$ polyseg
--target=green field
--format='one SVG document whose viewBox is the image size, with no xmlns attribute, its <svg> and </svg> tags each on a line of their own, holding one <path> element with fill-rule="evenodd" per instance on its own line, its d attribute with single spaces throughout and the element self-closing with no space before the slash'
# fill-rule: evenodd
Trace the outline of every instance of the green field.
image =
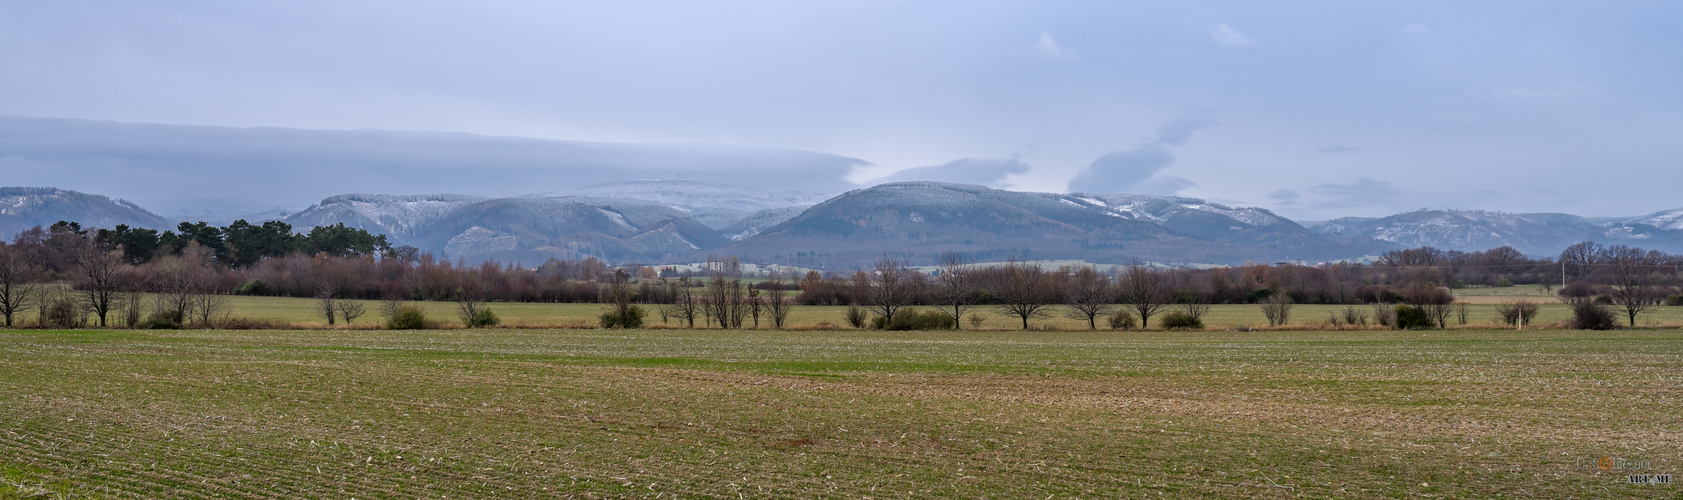
<svg viewBox="0 0 1683 500">
<path fill-rule="evenodd" d="M 1542 305 L 1542 311 L 1534 324 L 1542 326 L 1566 320 L 1570 314 L 1566 307 L 1542 295 L 1541 287 L 1512 287 L 1508 288 L 1457 290 L 1458 298 L 1469 299 L 1468 323 L 1462 326 L 1457 318 L 1451 318 L 1452 328 L 1501 328 L 1496 312 L 1497 303 L 1522 298 Z M 594 328 L 605 306 L 599 304 L 489 303 L 506 327 L 573 328 Z M 299 298 L 229 296 L 226 316 L 270 321 L 297 328 L 326 328 L 325 321 L 316 310 L 317 300 Z M 1268 322 L 1257 305 L 1214 305 L 1205 320 L 1207 328 L 1216 330 L 1265 327 Z M 786 326 L 796 329 L 846 328 L 843 306 L 795 306 Z M 1342 311 L 1344 305 L 1296 305 L 1290 320 L 1291 328 L 1323 328 L 1331 314 Z M 1638 319 L 1638 327 L 1683 327 L 1683 306 L 1657 306 Z M 1067 318 L 1065 306 L 1049 307 L 1047 317 L 1032 319 L 1030 327 L 1073 330 L 1087 328 L 1085 321 Z M 980 330 L 1021 330 L 1021 321 L 993 307 L 979 306 L 972 310 L 985 318 Z M 450 302 L 407 302 L 424 309 L 429 317 L 447 325 L 460 326 L 455 304 Z M 368 313 L 352 325 L 371 329 L 381 323 L 379 301 L 361 301 Z M 648 326 L 674 329 L 682 325 L 674 318 L 663 321 L 652 305 L 648 307 Z M 18 318 L 19 324 L 31 324 L 35 314 L 27 311 Z M 761 328 L 770 328 L 770 318 L 761 319 Z M 1357 305 L 1356 309 L 1365 313 L 1371 311 L 1367 305 Z M 967 319 L 962 326 L 968 329 L 971 323 Z"/>
<path fill-rule="evenodd" d="M 886 498 L 947 496 L 1023 498 L 1216 497 L 1678 497 L 1678 486 L 1628 486 L 1620 473 L 1578 469 L 1579 460 L 1607 456 L 1647 462 L 1653 473 L 1683 474 L 1683 333 L 1674 330 L 1357 332 L 947 332 L 599 330 L 476 330 L 472 331 L 2 331 L 0 347 L 0 497 L 563 497 Z"/>
</svg>

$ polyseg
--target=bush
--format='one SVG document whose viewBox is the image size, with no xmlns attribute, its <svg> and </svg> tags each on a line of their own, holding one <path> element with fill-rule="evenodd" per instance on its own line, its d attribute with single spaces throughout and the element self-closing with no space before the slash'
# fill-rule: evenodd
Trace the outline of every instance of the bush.
<svg viewBox="0 0 1683 500">
<path fill-rule="evenodd" d="M 1396 324 L 1396 309 L 1381 302 L 1376 302 L 1371 305 L 1374 322 L 1380 326 L 1389 327 L 1394 327 Z"/>
<path fill-rule="evenodd" d="M 1572 308 L 1572 317 L 1569 322 L 1572 328 L 1583 330 L 1610 330 L 1616 328 L 1616 318 L 1614 312 L 1605 306 L 1583 297 L 1579 297 L 1568 301 L 1568 305 Z"/>
<path fill-rule="evenodd" d="M 921 311 L 914 309 L 905 309 L 895 315 L 891 324 L 882 317 L 877 317 L 872 320 L 872 327 L 881 330 L 907 331 L 912 330 L 926 330 L 953 329 L 956 325 L 956 321 L 947 313 L 940 311 Z"/>
<path fill-rule="evenodd" d="M 395 330 L 406 330 L 423 329 L 427 328 L 427 320 L 423 311 L 419 307 L 406 305 L 398 308 L 394 311 L 388 320 L 387 324 L 387 328 Z"/>
<path fill-rule="evenodd" d="M 491 309 L 485 308 L 479 310 L 470 317 L 463 317 L 465 326 L 469 328 L 480 328 L 494 326 L 501 322 Z M 641 320 L 639 316 L 639 325 Z"/>
<path fill-rule="evenodd" d="M 1436 320 L 1422 308 L 1410 305 L 1397 305 L 1395 308 L 1395 324 L 1398 329 L 1431 329 L 1437 326 Z"/>
<path fill-rule="evenodd" d="M 1594 286 L 1584 281 L 1574 281 L 1559 290 L 1558 294 L 1563 297 L 1573 298 L 1576 297 L 1589 297 L 1595 295 L 1596 291 Z"/>
<path fill-rule="evenodd" d="M 38 319 L 44 326 L 63 328 L 79 328 L 86 325 L 86 316 L 82 307 L 75 299 L 67 295 L 57 294 L 51 294 L 41 299 L 40 308 Z"/>
<path fill-rule="evenodd" d="M 1263 288 L 1251 291 L 1246 294 L 1244 300 L 1247 303 L 1258 303 L 1267 299 L 1273 295 L 1274 291 L 1267 288 Z"/>
<path fill-rule="evenodd" d="M 1130 330 L 1136 327 L 1136 320 L 1134 316 L 1128 312 L 1124 311 L 1120 311 L 1108 317 L 1109 326 L 1114 330 Z"/>
<path fill-rule="evenodd" d="M 1668 296 L 1664 303 L 1665 305 L 1670 306 L 1683 306 L 1683 294 L 1677 294 Z"/>
<path fill-rule="evenodd" d="M 264 281 L 255 279 L 241 285 L 241 286 L 235 289 L 234 294 L 239 295 L 261 296 L 270 295 L 270 287 Z"/>
<path fill-rule="evenodd" d="M 1499 278 L 1495 285 L 1497 287 L 1510 287 L 1514 286 L 1512 282 L 1507 278 Z"/>
<path fill-rule="evenodd" d="M 1498 318 L 1506 324 L 1510 326 L 1517 326 L 1531 323 L 1540 310 L 1538 305 L 1525 300 L 1514 301 L 1501 304 L 1497 307 Z"/>
<path fill-rule="evenodd" d="M 849 305 L 844 314 L 844 321 L 854 328 L 864 328 L 869 314 L 863 309 L 855 305 Z"/>
<path fill-rule="evenodd" d="M 1162 315 L 1160 321 L 1160 326 L 1165 329 L 1203 329 L 1204 325 L 1200 318 L 1195 317 L 1187 312 L 1178 310 L 1168 312 Z"/>
<path fill-rule="evenodd" d="M 622 312 L 611 309 L 603 313 L 600 317 L 600 324 L 602 328 L 622 328 L 629 329 L 640 328 L 643 326 L 646 315 L 646 311 L 641 306 L 631 305 Z"/>
<path fill-rule="evenodd" d="M 171 312 L 165 312 L 159 311 L 148 315 L 146 319 L 138 324 L 137 328 L 146 329 L 180 329 L 183 327 L 184 319 L 182 314 Z"/>
</svg>

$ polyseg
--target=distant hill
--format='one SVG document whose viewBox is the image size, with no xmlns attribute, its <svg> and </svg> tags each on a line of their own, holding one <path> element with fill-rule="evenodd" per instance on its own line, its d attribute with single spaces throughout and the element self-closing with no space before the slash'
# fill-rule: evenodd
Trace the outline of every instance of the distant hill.
<svg viewBox="0 0 1683 500">
<path fill-rule="evenodd" d="M 482 197 L 450 194 L 426 195 L 393 195 L 345 194 L 326 198 L 318 204 L 286 217 L 284 221 L 299 229 L 340 224 L 385 235 L 396 244 L 412 244 L 419 231 L 462 207 L 486 200 Z"/>
<path fill-rule="evenodd" d="M 62 220 L 78 222 L 86 228 L 110 228 L 121 224 L 137 227 L 164 229 L 175 227 L 173 223 L 132 203 L 103 196 L 53 188 L 19 187 L 0 187 L 0 233 L 7 240 L 19 233 L 35 226 L 48 226 Z"/>
<path fill-rule="evenodd" d="M 1248 260 L 1323 260 L 1375 254 L 1391 246 L 1372 242 L 1354 242 L 1317 235 L 1292 222 L 1261 209 L 1225 207 L 1198 199 L 1128 195 L 1030 193 L 999 190 L 980 186 L 926 182 L 889 183 L 846 193 L 806 210 L 796 217 L 726 247 L 722 253 L 740 254 L 755 262 L 772 261 L 814 267 L 854 267 L 886 253 L 902 256 L 915 263 L 931 263 L 941 251 L 962 251 L 980 260 L 1027 259 L 1079 259 L 1098 262 L 1127 262 L 1131 260 L 1191 263 L 1241 263 Z"/>
<path fill-rule="evenodd" d="M 828 198 L 827 194 L 816 191 L 764 187 L 754 188 L 713 184 L 681 179 L 658 179 L 608 183 L 565 193 L 576 196 L 606 198 L 672 207 L 685 212 L 692 218 L 713 228 L 722 230 L 762 211 L 787 209 L 796 206 L 810 206 Z"/>
<path fill-rule="evenodd" d="M 1378 218 L 1341 218 L 1318 224 L 1313 229 L 1320 234 L 1369 238 L 1396 243 L 1405 247 L 1430 246 L 1446 250 L 1475 251 L 1507 245 L 1531 255 L 1552 256 L 1571 244 L 1583 241 L 1626 244 L 1676 252 L 1683 248 L 1683 210 L 1667 211 L 1640 217 L 1625 218 L 1617 222 L 1601 222 L 1577 215 L 1551 213 L 1514 214 L 1486 211 L 1422 210 Z"/>
<path fill-rule="evenodd" d="M 426 195 L 408 196 L 355 194 L 329 197 L 317 205 L 285 219 L 299 230 L 340 223 L 387 235 L 394 245 L 410 245 L 452 259 L 463 259 L 475 262 L 490 259 L 534 265 L 548 258 L 581 258 L 588 256 L 617 260 L 644 260 L 683 256 L 722 244 L 726 241 L 714 230 L 689 217 L 684 209 L 634 201 L 584 197 L 538 197 L 486 198 L 457 195 Z"/>
<path fill-rule="evenodd" d="M 579 190 L 603 196 L 530 196 L 495 198 L 454 194 L 416 195 L 349 194 L 332 196 L 285 218 L 297 231 L 340 223 L 385 235 L 393 244 L 414 246 L 448 260 L 513 262 L 533 266 L 550 257 L 575 259 L 591 256 L 615 262 L 670 263 L 695 262 L 709 255 L 738 255 L 753 263 L 776 263 L 826 269 L 854 269 L 888 253 L 922 266 L 932 263 L 942 251 L 961 251 L 976 260 L 1076 260 L 1114 264 L 1142 261 L 1176 264 L 1232 264 L 1286 261 L 1318 262 L 1375 256 L 1394 249 L 1425 246 L 1473 252 L 1508 245 L 1534 256 L 1552 256 L 1573 243 L 1586 240 L 1683 253 L 1683 208 L 1634 217 L 1587 218 L 1568 214 L 1513 214 L 1480 211 L 1424 210 L 1377 218 L 1341 218 L 1305 226 L 1260 208 L 1227 206 L 1193 198 L 1122 194 L 1017 192 L 970 185 L 929 182 L 892 183 L 851 191 L 812 205 L 800 204 L 817 196 L 807 191 L 724 186 L 683 180 L 659 180 L 607 184 Z M 33 226 L 71 219 L 90 227 L 130 226 L 169 229 L 175 222 L 126 201 L 54 188 L 0 188 L 0 228 L 9 236 Z"/>
</svg>

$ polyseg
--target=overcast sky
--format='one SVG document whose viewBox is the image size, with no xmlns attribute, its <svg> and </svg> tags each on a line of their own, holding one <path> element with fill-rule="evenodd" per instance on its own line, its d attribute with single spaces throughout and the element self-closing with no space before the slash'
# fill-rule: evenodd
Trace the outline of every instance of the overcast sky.
<svg viewBox="0 0 1683 500">
<path fill-rule="evenodd" d="M 1428 206 L 1629 216 L 1683 205 L 1683 2 L 1125 2 L 966 1 L 952 2 L 704 2 L 152 1 L 0 0 L 0 114 L 178 124 L 453 131 L 587 141 L 722 143 L 812 150 L 866 160 L 849 180 L 931 178 L 1029 190 L 1176 194 L 1268 208 L 1299 219 L 1385 214 Z"/>
</svg>

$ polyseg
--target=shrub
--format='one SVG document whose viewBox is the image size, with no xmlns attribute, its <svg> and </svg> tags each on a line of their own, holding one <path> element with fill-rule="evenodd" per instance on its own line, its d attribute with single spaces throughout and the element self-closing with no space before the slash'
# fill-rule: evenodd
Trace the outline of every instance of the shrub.
<svg viewBox="0 0 1683 500">
<path fill-rule="evenodd" d="M 419 307 L 405 305 L 398 308 L 392 313 L 387 323 L 387 328 L 395 330 L 410 330 L 427 328 L 427 320 L 423 311 Z"/>
<path fill-rule="evenodd" d="M 1498 317 L 1506 324 L 1510 326 L 1517 326 L 1521 324 L 1530 324 L 1538 313 L 1540 309 L 1538 305 L 1525 300 L 1504 303 L 1499 305 L 1497 309 Z"/>
<path fill-rule="evenodd" d="M 463 317 L 465 326 L 469 328 L 479 328 L 493 326 L 497 325 L 500 321 L 499 319 L 489 307 L 477 310 L 471 317 Z M 641 323 L 641 315 L 638 316 L 639 326 Z"/>
<path fill-rule="evenodd" d="M 1136 327 L 1136 320 L 1134 316 L 1128 312 L 1124 311 L 1119 311 L 1108 318 L 1109 325 L 1114 330 L 1130 330 Z"/>
<path fill-rule="evenodd" d="M 1667 297 L 1664 304 L 1668 306 L 1683 306 L 1683 294 L 1675 294 Z"/>
<path fill-rule="evenodd" d="M 1396 327 L 1396 310 L 1391 306 L 1389 306 L 1382 302 L 1376 302 L 1371 305 L 1373 313 L 1373 319 L 1379 326 L 1392 327 Z"/>
<path fill-rule="evenodd" d="M 1495 284 L 1496 287 L 1510 287 L 1514 286 L 1512 282 L 1507 278 L 1504 277 L 1499 279 Z"/>
<path fill-rule="evenodd" d="M 639 328 L 643 326 L 646 315 L 645 309 L 636 305 L 630 305 L 622 311 L 611 308 L 600 316 L 600 325 L 604 328 L 623 328 L 628 329 Z"/>
<path fill-rule="evenodd" d="M 41 299 L 39 315 L 38 317 L 43 326 L 48 326 L 62 328 L 79 328 L 86 325 L 86 316 L 81 306 L 73 297 L 62 294 L 50 294 Z"/>
<path fill-rule="evenodd" d="M 867 320 L 868 314 L 865 310 L 855 305 L 849 305 L 844 314 L 844 321 L 849 325 L 855 328 L 864 328 Z"/>
<path fill-rule="evenodd" d="M 270 287 L 262 280 L 255 279 L 241 285 L 241 286 L 235 289 L 234 294 L 239 295 L 244 295 L 261 296 L 270 294 Z"/>
<path fill-rule="evenodd" d="M 1398 329 L 1430 329 L 1435 328 L 1438 324 L 1436 320 L 1422 308 L 1411 305 L 1397 305 L 1395 308 L 1395 324 Z"/>
<path fill-rule="evenodd" d="M 137 327 L 143 329 L 181 329 L 184 321 L 183 315 L 176 312 L 171 312 L 157 311 L 147 316 L 145 320 L 139 323 Z"/>
<path fill-rule="evenodd" d="M 1274 291 L 1267 288 L 1263 288 L 1251 291 L 1246 294 L 1244 300 L 1247 303 L 1258 303 L 1267 299 L 1273 295 Z"/>
<path fill-rule="evenodd" d="M 1578 297 L 1567 301 L 1572 310 L 1572 317 L 1569 322 L 1572 328 L 1583 330 L 1610 330 L 1616 328 L 1616 320 L 1615 315 L 1611 309 L 1594 301 L 1582 297 Z"/>
<path fill-rule="evenodd" d="M 1200 318 L 1198 318 L 1184 311 L 1174 310 L 1161 315 L 1160 324 L 1164 329 L 1203 329 L 1204 325 Z"/>
<path fill-rule="evenodd" d="M 876 329 L 897 331 L 953 329 L 956 325 L 956 321 L 949 314 L 939 311 L 921 311 L 914 309 L 905 309 L 895 315 L 891 323 L 882 317 L 877 317 L 872 320 L 872 327 Z"/>
<path fill-rule="evenodd" d="M 1558 294 L 1563 297 L 1589 297 L 1595 295 L 1596 291 L 1594 286 L 1584 281 L 1574 281 L 1559 290 Z"/>
</svg>

